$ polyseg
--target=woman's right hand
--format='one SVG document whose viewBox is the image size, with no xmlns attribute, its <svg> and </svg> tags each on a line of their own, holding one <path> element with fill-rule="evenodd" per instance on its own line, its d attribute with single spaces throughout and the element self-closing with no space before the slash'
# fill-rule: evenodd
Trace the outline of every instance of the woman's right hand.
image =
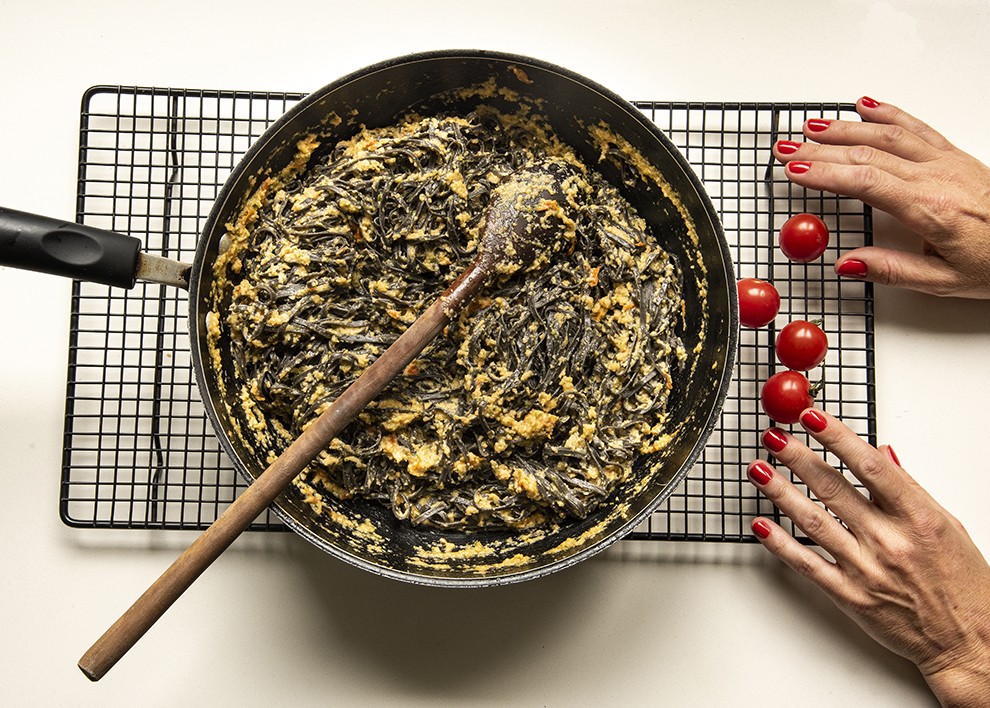
<svg viewBox="0 0 990 708">
<path fill-rule="evenodd" d="M 772 149 L 776 158 L 785 164 L 786 176 L 797 185 L 856 198 L 895 217 L 922 238 L 921 254 L 870 246 L 843 253 L 834 266 L 838 274 L 944 296 L 990 298 L 990 168 L 959 149 L 926 124 L 894 106 L 865 97 L 856 103 L 864 122 L 816 119 L 806 121 L 802 131 L 812 142 L 778 141 Z"/>
</svg>

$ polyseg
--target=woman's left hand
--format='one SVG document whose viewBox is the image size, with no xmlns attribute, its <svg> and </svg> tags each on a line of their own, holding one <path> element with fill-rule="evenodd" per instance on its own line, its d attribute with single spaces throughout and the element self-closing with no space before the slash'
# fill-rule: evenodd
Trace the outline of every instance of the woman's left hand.
<svg viewBox="0 0 990 708">
<path fill-rule="evenodd" d="M 852 483 L 795 437 L 774 427 L 764 433 L 763 444 L 804 483 L 845 525 L 763 461 L 753 461 L 748 468 L 750 480 L 813 541 L 832 557 L 833 561 L 804 545 L 772 521 L 761 516 L 753 521 L 753 530 L 766 548 L 797 572 L 813 581 L 845 612 L 879 642 L 917 665 L 937 696 L 947 705 L 968 705 L 964 698 L 990 696 L 990 567 L 961 524 L 906 473 L 889 447 L 874 448 L 834 417 L 813 408 L 802 413 L 801 422 L 810 434 L 839 458 L 870 492 L 872 499 L 866 497 Z"/>
</svg>

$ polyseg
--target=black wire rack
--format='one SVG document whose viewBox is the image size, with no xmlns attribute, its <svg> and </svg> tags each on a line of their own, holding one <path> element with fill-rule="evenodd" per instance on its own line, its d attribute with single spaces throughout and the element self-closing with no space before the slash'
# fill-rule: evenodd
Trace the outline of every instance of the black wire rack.
<svg viewBox="0 0 990 708">
<path fill-rule="evenodd" d="M 213 435 L 196 388 L 188 346 L 186 293 L 163 286 L 140 283 L 129 292 L 77 281 L 73 285 L 60 509 L 61 520 L 73 527 L 169 529 L 204 529 L 245 487 Z M 649 101 L 635 104 L 677 144 L 702 179 L 723 221 L 738 274 L 772 280 L 783 297 L 777 326 L 793 319 L 822 319 L 831 347 L 824 365 L 812 374 L 824 382 L 818 402 L 872 443 L 876 444 L 873 295 L 869 283 L 838 279 L 830 266 L 840 252 L 872 242 L 871 212 L 861 202 L 793 187 L 773 163 L 770 148 L 777 139 L 800 139 L 802 123 L 809 117 L 857 119 L 853 105 L 830 103 L 669 103 Z M 147 252 L 190 262 L 205 220 L 225 178 L 255 139 L 303 94 L 102 86 L 89 89 L 82 100 L 76 221 L 141 237 Z M 759 409 L 758 387 L 775 369 L 775 326 L 741 332 L 737 366 L 720 423 L 688 478 L 659 510 L 628 537 L 634 539 L 752 542 L 748 521 L 757 514 L 770 515 L 808 542 L 744 477 L 747 461 L 763 455 L 759 436 L 769 422 Z M 787 218 L 797 212 L 816 212 L 829 226 L 832 240 L 822 260 L 807 264 L 790 263 L 776 247 L 776 232 Z M 251 525 L 253 530 L 284 530 L 275 516 L 266 512 Z M 818 448 L 835 465 L 840 463 Z"/>
</svg>

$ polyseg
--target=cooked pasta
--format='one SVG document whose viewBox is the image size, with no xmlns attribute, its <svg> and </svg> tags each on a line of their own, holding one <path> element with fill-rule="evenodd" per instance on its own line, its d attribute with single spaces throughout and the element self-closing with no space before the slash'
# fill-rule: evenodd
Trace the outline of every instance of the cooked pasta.
<svg viewBox="0 0 990 708">
<path fill-rule="evenodd" d="M 486 207 L 493 189 L 519 168 L 548 153 L 571 163 L 578 176 L 567 196 L 575 224 L 573 247 L 537 271 L 499 276 L 296 480 L 318 510 L 328 494 L 344 499 L 357 495 L 380 502 L 411 524 L 458 530 L 483 528 L 524 529 L 570 517 L 586 518 L 631 472 L 637 457 L 660 450 L 669 439 L 665 428 L 672 369 L 685 364 L 680 268 L 618 190 L 582 162 L 537 119 L 480 108 L 468 114 L 407 118 L 388 128 L 370 129 L 314 155 L 306 170 L 260 203 L 237 257 L 222 264 L 230 305 L 220 326 L 229 333 L 235 391 L 243 405 L 232 412 L 262 468 L 282 450 L 351 383 L 419 315 L 474 258 Z"/>
</svg>

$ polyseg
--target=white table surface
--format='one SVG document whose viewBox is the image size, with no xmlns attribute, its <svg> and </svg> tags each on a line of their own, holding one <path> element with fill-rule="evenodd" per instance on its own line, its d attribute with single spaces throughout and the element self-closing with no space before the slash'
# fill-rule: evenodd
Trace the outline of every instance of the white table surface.
<svg viewBox="0 0 990 708">
<path fill-rule="evenodd" d="M 194 537 L 186 532 L 83 532 L 62 526 L 57 513 L 70 285 L 56 278 L 0 268 L 0 310 L 5 333 L 0 346 L 0 704 L 17 706 L 540 705 L 931 705 L 934 701 L 912 666 L 873 643 L 816 591 L 755 546 L 626 542 L 572 569 L 539 581 L 489 590 L 449 591 L 383 580 L 330 559 L 291 534 L 253 534 L 238 541 L 100 684 L 90 684 L 74 666 L 82 652 Z M 986 72 L 990 65 L 990 14 L 985 2 L 772 2 L 768 1 L 452 2 L 188 2 L 133 3 L 0 1 L 0 205 L 67 218 L 74 216 L 78 114 L 83 90 L 97 83 L 309 91 L 369 63 L 410 51 L 473 46 L 532 55 L 577 70 L 631 99 L 697 100 L 852 101 L 864 94 L 900 104 L 985 161 L 990 161 Z M 990 553 L 986 440 L 990 314 L 987 303 L 943 300 L 879 288 L 875 294 L 879 439 L 893 444 L 906 467 L 963 521 L 981 548 Z"/>
</svg>

